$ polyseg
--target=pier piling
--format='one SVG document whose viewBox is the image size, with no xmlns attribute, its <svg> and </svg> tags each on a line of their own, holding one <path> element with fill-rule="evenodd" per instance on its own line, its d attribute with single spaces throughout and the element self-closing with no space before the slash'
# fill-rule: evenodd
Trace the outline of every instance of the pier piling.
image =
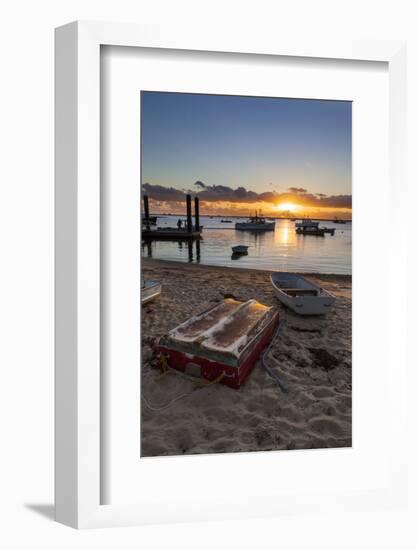
<svg viewBox="0 0 417 550">
<path fill-rule="evenodd" d="M 195 231 L 200 231 L 199 209 L 199 198 L 197 197 L 194 198 L 195 212 Z"/>
<path fill-rule="evenodd" d="M 186 209 L 187 219 L 185 227 L 158 227 L 155 229 L 151 229 L 151 220 L 149 210 L 149 201 L 147 195 L 143 195 L 144 211 L 144 216 L 142 222 L 142 229 L 141 236 L 144 241 L 159 240 L 171 240 L 175 241 L 190 240 L 197 240 L 201 238 L 199 214 L 199 202 L 197 197 L 195 200 L 195 209 L 196 219 L 195 224 L 193 227 L 192 210 L 192 200 L 191 195 L 187 194 L 186 197 Z"/>
<path fill-rule="evenodd" d="M 149 200 L 147 195 L 145 195 L 143 196 L 144 208 L 144 220 L 147 231 L 148 230 L 150 229 L 150 224 L 149 205 Z"/>
<path fill-rule="evenodd" d="M 192 223 L 192 212 L 191 199 L 191 195 L 187 194 L 186 197 L 187 220 L 187 231 L 191 234 L 193 230 Z"/>
</svg>

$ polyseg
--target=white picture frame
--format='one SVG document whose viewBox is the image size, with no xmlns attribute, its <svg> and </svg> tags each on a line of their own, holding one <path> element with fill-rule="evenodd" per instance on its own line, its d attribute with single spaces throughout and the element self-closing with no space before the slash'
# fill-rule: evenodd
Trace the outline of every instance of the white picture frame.
<svg viewBox="0 0 417 550">
<path fill-rule="evenodd" d="M 389 78 L 389 119 L 390 191 L 393 197 L 401 197 L 404 187 L 405 115 L 405 45 L 400 42 L 376 41 L 294 41 L 236 31 L 213 32 L 199 28 L 185 34 L 169 28 L 162 29 L 123 24 L 75 22 L 56 29 L 56 286 L 56 511 L 56 520 L 76 528 L 130 525 L 161 520 L 154 509 L 143 510 L 132 504 L 102 505 L 100 494 L 101 433 L 100 370 L 100 64 L 101 45 L 275 55 L 298 57 L 388 62 Z M 359 498 L 370 505 L 378 500 L 388 505 L 405 499 L 406 478 L 403 466 L 403 437 L 400 432 L 396 441 L 398 448 L 384 495 L 373 490 L 356 496 L 342 495 L 335 500 L 324 496 L 319 503 L 314 495 L 301 499 L 294 495 L 273 507 L 271 513 L 306 510 L 313 504 L 315 509 L 338 504 L 341 508 L 356 504 Z M 398 408 L 398 418 L 405 418 L 405 413 L 406 361 L 403 341 L 398 343 L 400 351 L 398 362 L 388 376 L 396 378 L 396 397 L 391 406 Z M 401 278 L 405 281 L 405 252 L 399 248 L 395 262 Z M 166 520 L 183 519 L 174 502 L 166 505 Z M 405 318 L 405 314 L 388 289 L 388 299 L 398 318 Z M 213 505 L 193 515 L 193 519 L 216 517 Z"/>
</svg>

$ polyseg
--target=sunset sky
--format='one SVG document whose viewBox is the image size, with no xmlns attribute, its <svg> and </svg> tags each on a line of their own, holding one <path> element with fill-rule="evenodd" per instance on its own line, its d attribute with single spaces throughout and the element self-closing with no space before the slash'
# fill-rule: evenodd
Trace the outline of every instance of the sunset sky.
<svg viewBox="0 0 417 550">
<path fill-rule="evenodd" d="M 150 197 L 152 213 L 184 213 L 184 193 L 189 192 L 200 197 L 202 214 L 247 215 L 261 209 L 265 215 L 309 215 L 321 217 L 351 218 L 351 102 L 167 93 L 163 92 L 141 92 L 142 191 Z"/>
</svg>

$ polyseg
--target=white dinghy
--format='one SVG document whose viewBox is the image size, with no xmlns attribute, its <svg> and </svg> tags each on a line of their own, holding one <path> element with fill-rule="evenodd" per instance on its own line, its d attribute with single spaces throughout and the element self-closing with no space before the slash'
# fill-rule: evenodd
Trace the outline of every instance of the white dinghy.
<svg viewBox="0 0 417 550">
<path fill-rule="evenodd" d="M 241 255 L 245 255 L 248 254 L 248 250 L 249 246 L 243 245 L 235 245 L 237 246 L 233 246 L 232 249 L 233 254 Z"/>
<path fill-rule="evenodd" d="M 161 284 L 156 281 L 142 280 L 141 289 L 141 301 L 142 305 L 147 303 L 157 297 L 161 294 Z"/>
<path fill-rule="evenodd" d="M 300 315 L 319 315 L 326 314 L 334 303 L 336 299 L 331 293 L 307 280 L 302 276 L 293 273 L 281 272 L 276 272 L 271 275 L 271 281 L 274 292 L 278 300 L 295 312 Z"/>
</svg>

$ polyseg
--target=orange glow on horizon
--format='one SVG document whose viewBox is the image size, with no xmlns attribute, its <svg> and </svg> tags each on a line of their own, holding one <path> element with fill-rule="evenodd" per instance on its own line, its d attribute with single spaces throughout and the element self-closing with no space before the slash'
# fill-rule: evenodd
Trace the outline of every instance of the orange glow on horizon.
<svg viewBox="0 0 417 550">
<path fill-rule="evenodd" d="M 330 219 L 336 217 L 343 219 L 351 219 L 353 211 L 349 208 L 331 207 L 320 207 L 307 204 L 299 204 L 288 200 L 278 204 L 267 202 L 240 202 L 218 201 L 212 202 L 204 201 L 200 201 L 200 215 L 227 216 L 238 216 L 245 217 L 251 215 L 256 211 L 261 212 L 263 215 L 273 217 L 284 217 L 291 216 L 319 218 L 325 218 Z M 166 201 L 156 201 L 150 198 L 150 210 L 152 214 L 163 214 L 184 215 L 186 210 L 185 201 L 178 201 L 174 202 Z"/>
<path fill-rule="evenodd" d="M 274 208 L 275 210 L 291 212 L 296 211 L 298 207 L 299 206 L 291 202 L 283 202 L 285 203 L 278 204 L 274 206 Z"/>
</svg>

